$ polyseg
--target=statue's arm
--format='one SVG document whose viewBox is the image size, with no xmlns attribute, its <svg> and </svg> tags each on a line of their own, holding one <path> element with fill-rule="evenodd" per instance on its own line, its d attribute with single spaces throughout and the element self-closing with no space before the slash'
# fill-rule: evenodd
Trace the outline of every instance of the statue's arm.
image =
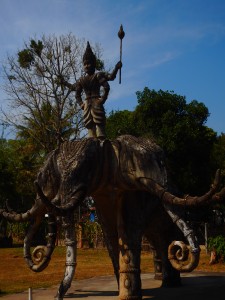
<svg viewBox="0 0 225 300">
<path fill-rule="evenodd" d="M 82 100 L 82 94 L 83 88 L 79 81 L 78 81 L 76 85 L 76 92 L 75 97 L 77 102 L 82 109 L 84 109 L 84 104 Z"/>
<path fill-rule="evenodd" d="M 118 70 L 122 68 L 122 63 L 120 60 L 116 65 L 111 74 L 110 72 L 107 77 L 107 80 L 111 81 L 115 79 L 117 74 Z"/>
<path fill-rule="evenodd" d="M 63 76 L 58 76 L 58 78 L 61 84 L 67 87 L 72 91 L 76 91 L 76 83 L 72 84 L 65 80 Z"/>
<path fill-rule="evenodd" d="M 122 68 L 122 63 L 120 60 L 116 65 L 112 73 L 108 73 L 100 72 L 98 73 L 99 81 L 100 84 L 103 88 L 103 92 L 101 96 L 101 100 L 100 103 L 103 104 L 104 104 L 108 97 L 108 95 L 110 90 L 110 86 L 108 82 L 109 81 L 111 81 L 115 79 L 117 74 L 118 70 Z"/>
</svg>

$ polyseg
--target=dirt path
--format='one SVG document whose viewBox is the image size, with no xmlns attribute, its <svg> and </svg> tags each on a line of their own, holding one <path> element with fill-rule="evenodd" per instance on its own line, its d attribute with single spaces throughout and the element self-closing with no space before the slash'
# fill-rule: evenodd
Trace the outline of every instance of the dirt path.
<svg viewBox="0 0 225 300">
<path fill-rule="evenodd" d="M 214 300 L 212 299 L 221 300 L 225 300 L 225 273 L 191 272 L 193 273 L 182 275 L 182 287 L 176 288 L 160 288 L 161 282 L 153 279 L 154 275 L 152 273 L 142 274 L 142 279 L 143 299 L 168 300 Z M 71 288 L 64 299 L 72 299 L 83 300 L 84 297 L 88 300 L 118 300 L 118 295 L 117 284 L 114 276 L 104 276 L 83 280 L 73 281 Z M 53 300 L 57 290 L 57 287 L 53 287 L 48 289 L 41 289 L 33 290 L 33 300 Z M 1 297 L 2 300 L 28 300 L 28 291 L 25 292 Z"/>
</svg>

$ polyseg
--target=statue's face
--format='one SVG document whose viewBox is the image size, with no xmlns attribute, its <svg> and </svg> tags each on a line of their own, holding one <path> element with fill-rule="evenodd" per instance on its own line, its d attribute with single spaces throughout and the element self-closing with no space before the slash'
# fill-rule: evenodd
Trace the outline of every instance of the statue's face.
<svg viewBox="0 0 225 300">
<path fill-rule="evenodd" d="M 87 73 L 89 75 L 93 75 L 95 71 L 95 66 L 92 62 L 88 61 L 84 61 L 84 69 L 85 73 Z"/>
</svg>

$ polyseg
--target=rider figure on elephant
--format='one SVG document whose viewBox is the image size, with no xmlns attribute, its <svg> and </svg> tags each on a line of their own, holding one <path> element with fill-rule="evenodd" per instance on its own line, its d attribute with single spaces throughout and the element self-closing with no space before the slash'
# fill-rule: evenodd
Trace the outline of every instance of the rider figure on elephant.
<svg viewBox="0 0 225 300">
<path fill-rule="evenodd" d="M 110 88 L 108 81 L 115 80 L 118 70 L 122 68 L 122 62 L 120 61 L 118 62 L 112 72 L 113 73 L 108 73 L 103 71 L 95 72 L 96 68 L 96 58 L 90 46 L 89 42 L 87 42 L 87 46 L 85 52 L 83 56 L 83 62 L 84 70 L 86 74 L 79 79 L 75 84 L 71 84 L 62 79 L 63 84 L 72 90 L 76 92 L 75 96 L 78 103 L 83 110 L 83 119 L 85 126 L 88 130 L 88 137 L 97 137 L 101 139 L 105 139 L 105 124 L 106 120 L 104 107 L 103 105 L 105 102 L 107 100 Z M 85 94 L 85 101 L 82 100 L 82 95 L 83 91 Z"/>
</svg>

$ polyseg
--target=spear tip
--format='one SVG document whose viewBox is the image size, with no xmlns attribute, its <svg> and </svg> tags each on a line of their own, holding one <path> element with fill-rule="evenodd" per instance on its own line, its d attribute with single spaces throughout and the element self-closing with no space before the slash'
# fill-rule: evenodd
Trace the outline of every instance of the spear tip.
<svg viewBox="0 0 225 300">
<path fill-rule="evenodd" d="M 121 23 L 120 29 L 118 33 L 118 37 L 122 40 L 124 38 L 125 34 L 124 29 L 123 31 L 123 26 Z"/>
</svg>

